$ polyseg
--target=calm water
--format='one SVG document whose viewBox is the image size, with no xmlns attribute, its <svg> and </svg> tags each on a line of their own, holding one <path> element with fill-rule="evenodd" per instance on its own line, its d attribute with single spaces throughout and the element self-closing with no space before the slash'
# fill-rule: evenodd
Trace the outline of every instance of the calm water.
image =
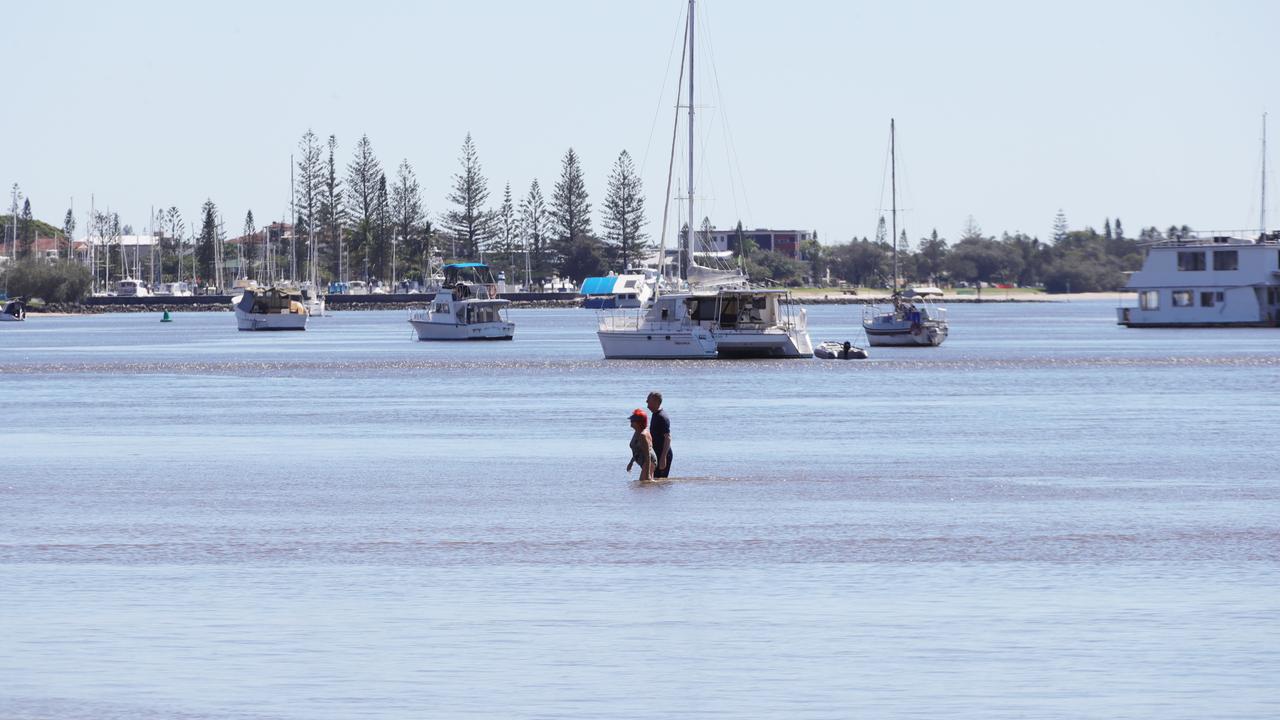
<svg viewBox="0 0 1280 720">
<path fill-rule="evenodd" d="M 0 718 L 846 718 L 1259 718 L 1280 716 L 1280 453 L 1275 450 L 1280 389 L 1280 330 L 1127 330 L 1113 325 L 1112 303 L 952 306 L 952 337 L 939 349 L 878 349 L 870 361 L 603 362 L 588 310 L 515 310 L 515 342 L 461 345 L 414 343 L 402 312 L 338 313 L 297 334 L 236 333 L 231 314 L 180 313 L 166 326 L 154 314 L 33 319 L 0 329 L 0 410 L 6 422 L 0 461 Z M 629 414 L 652 388 L 665 392 L 675 438 L 674 483 L 641 488 L 626 473 Z M 809 307 L 813 340 L 855 338 L 856 307 Z"/>
</svg>

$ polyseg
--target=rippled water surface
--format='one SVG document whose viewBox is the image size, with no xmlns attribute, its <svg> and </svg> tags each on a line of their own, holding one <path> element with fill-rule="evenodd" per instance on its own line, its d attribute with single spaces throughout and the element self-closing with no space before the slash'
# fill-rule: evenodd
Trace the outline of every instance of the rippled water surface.
<svg viewBox="0 0 1280 720">
<path fill-rule="evenodd" d="M 306 333 L 237 333 L 230 313 L 178 313 L 164 326 L 153 313 L 44 319 L 0 328 L 0 718 L 843 718 L 1259 718 L 1280 716 L 1280 453 L 1275 450 L 1280 389 L 1280 330 L 1132 330 L 1115 327 L 1111 303 L 953 305 L 951 338 L 940 349 L 874 349 L 871 361 L 604 362 L 589 310 L 516 310 L 513 343 L 416 344 L 402 312 L 350 312 L 312 321 Z M 663 390 L 673 423 L 676 480 L 639 487 L 626 472 L 629 413 L 651 388 Z M 857 339 L 856 307 L 808 307 L 813 340 Z"/>
</svg>

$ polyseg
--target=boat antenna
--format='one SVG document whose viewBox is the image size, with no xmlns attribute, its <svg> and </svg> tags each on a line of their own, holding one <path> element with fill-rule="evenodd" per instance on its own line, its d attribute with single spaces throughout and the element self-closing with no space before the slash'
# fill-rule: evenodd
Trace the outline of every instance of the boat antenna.
<svg viewBox="0 0 1280 720">
<path fill-rule="evenodd" d="M 890 126 L 891 134 L 891 226 L 893 242 L 893 296 L 896 300 L 899 293 L 898 286 L 898 256 L 897 252 L 898 238 L 896 219 L 896 166 L 895 133 L 895 123 L 892 117 Z"/>
<path fill-rule="evenodd" d="M 691 266 L 693 262 L 695 248 L 694 235 L 695 230 L 694 183 L 694 144 L 695 140 L 694 121 L 695 108 L 694 101 L 694 64 L 695 0 L 689 0 L 687 27 L 688 51 L 687 50 L 689 71 L 688 82 L 688 207 L 688 233 L 687 240 L 688 254 L 686 267 Z"/>
</svg>

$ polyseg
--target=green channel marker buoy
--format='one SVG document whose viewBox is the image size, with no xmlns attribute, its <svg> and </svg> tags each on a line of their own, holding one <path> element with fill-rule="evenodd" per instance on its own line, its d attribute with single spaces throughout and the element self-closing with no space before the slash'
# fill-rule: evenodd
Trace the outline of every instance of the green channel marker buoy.
<svg viewBox="0 0 1280 720">
<path fill-rule="evenodd" d="M 172 322 L 172 319 L 168 310 L 164 310 L 163 315 L 160 322 Z"/>
</svg>

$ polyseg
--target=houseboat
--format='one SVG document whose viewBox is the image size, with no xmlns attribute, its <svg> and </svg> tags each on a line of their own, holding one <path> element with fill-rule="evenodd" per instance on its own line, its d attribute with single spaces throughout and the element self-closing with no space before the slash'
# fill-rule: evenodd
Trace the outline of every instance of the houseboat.
<svg viewBox="0 0 1280 720">
<path fill-rule="evenodd" d="M 1280 325 L 1280 231 L 1248 237 L 1238 234 L 1207 234 L 1162 241 L 1149 246 L 1142 268 L 1131 275 L 1125 289 L 1137 294 L 1137 307 L 1117 307 L 1117 324 L 1129 327 L 1275 327 Z"/>
</svg>

